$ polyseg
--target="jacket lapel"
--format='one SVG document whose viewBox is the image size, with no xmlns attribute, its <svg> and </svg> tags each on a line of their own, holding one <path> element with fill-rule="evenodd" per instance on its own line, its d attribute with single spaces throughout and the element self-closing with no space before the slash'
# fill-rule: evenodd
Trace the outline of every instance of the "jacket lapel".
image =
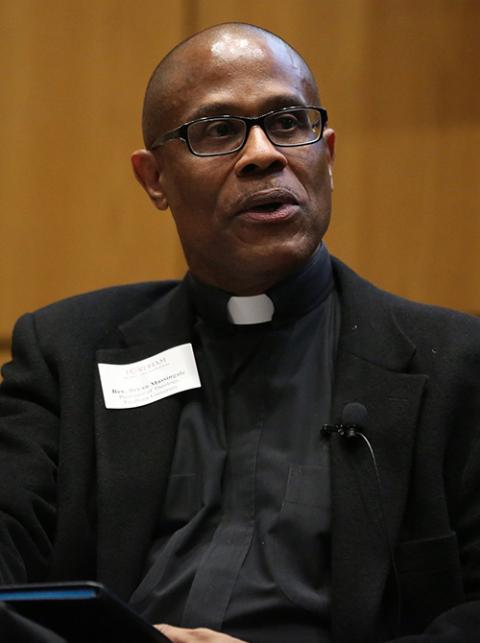
<svg viewBox="0 0 480 643">
<path fill-rule="evenodd" d="M 105 408 L 99 375 L 97 371 L 95 404 L 96 426 L 98 501 L 98 550 L 97 554 L 98 578 L 124 598 L 128 598 L 136 583 L 149 548 L 153 540 L 153 534 L 161 506 L 175 441 L 182 393 L 177 394 L 138 408 L 117 410 Z M 110 342 L 111 347 L 97 350 L 97 362 L 124 364 L 140 360 L 177 345 L 191 341 L 192 316 L 183 282 L 137 317 L 120 327 L 119 332 Z"/>
<path fill-rule="evenodd" d="M 332 436 L 331 449 L 332 471 L 332 556 L 333 638 L 340 643 L 352 643 L 375 639 L 375 626 L 379 626 L 381 604 L 391 566 L 391 549 L 396 542 L 407 495 L 415 432 L 426 375 L 406 373 L 416 348 L 399 328 L 389 308 L 379 305 L 378 290 L 373 298 L 370 286 L 336 263 L 342 305 L 342 327 L 336 369 L 332 421 L 339 423 L 345 403 L 358 402 L 366 406 L 368 417 L 364 432 L 373 449 L 373 457 L 364 439 Z"/>
</svg>

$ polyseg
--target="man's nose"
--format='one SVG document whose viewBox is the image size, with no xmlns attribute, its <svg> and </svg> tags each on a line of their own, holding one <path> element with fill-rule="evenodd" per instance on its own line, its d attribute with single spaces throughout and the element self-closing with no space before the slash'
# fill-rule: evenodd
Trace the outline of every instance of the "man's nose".
<svg viewBox="0 0 480 643">
<path fill-rule="evenodd" d="M 280 149 L 276 147 L 272 144 L 263 130 L 260 126 L 256 125 L 250 129 L 247 139 L 236 164 L 235 170 L 238 175 L 242 175 L 269 170 L 279 170 L 285 167 L 288 163 L 287 159 Z"/>
</svg>

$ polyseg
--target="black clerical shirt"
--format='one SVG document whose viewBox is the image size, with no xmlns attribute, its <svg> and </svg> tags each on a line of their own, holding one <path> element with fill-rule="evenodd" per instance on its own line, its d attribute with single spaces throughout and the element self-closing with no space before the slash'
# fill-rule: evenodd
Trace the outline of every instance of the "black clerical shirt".
<svg viewBox="0 0 480 643">
<path fill-rule="evenodd" d="M 228 294 L 206 286 L 187 276 L 188 286 L 198 314 L 194 337 L 194 351 L 203 387 L 185 393 L 165 504 L 158 522 L 157 537 L 148 558 L 145 575 L 131 599 L 132 605 L 152 622 L 164 621 L 187 627 L 209 627 L 255 643 L 279 641 L 329 642 L 330 602 L 330 489 L 328 444 L 321 438 L 320 427 L 329 421 L 334 362 L 339 326 L 339 308 L 333 285 L 329 254 L 322 245 L 304 267 L 267 293 L 275 306 L 271 322 L 237 326 L 228 319 Z"/>
</svg>

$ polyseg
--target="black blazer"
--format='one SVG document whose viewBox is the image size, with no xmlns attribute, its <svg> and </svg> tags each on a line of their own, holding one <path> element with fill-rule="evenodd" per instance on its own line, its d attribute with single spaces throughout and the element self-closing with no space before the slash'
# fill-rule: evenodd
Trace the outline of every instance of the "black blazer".
<svg viewBox="0 0 480 643">
<path fill-rule="evenodd" d="M 338 420 L 347 401 L 361 402 L 368 410 L 367 434 L 374 450 L 381 481 L 379 488 L 370 452 L 361 438 L 331 437 L 332 483 L 332 626 L 334 643 L 366 643 L 389 640 L 401 593 L 403 633 L 422 633 L 431 621 L 447 610 L 422 637 L 405 637 L 402 641 L 462 642 L 480 640 L 480 603 L 466 603 L 480 597 L 480 321 L 454 312 L 414 303 L 378 290 L 334 259 L 334 272 L 341 303 L 342 322 L 336 369 L 332 421 Z M 193 316 L 183 283 L 167 282 L 122 286 L 71 298 L 21 318 L 14 331 L 13 362 L 5 367 L 0 396 L 0 581 L 9 582 L 62 579 L 97 578 L 127 600 L 138 581 L 163 500 L 174 444 L 182 393 L 143 407 L 124 410 L 105 409 L 96 362 L 129 363 L 191 340 Z M 398 572 L 398 585 L 392 570 L 389 542 Z"/>
</svg>

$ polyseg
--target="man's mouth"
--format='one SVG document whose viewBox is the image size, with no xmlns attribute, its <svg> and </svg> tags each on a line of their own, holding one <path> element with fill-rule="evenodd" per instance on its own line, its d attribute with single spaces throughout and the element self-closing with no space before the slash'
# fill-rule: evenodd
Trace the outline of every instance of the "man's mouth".
<svg viewBox="0 0 480 643">
<path fill-rule="evenodd" d="M 275 221 L 284 221 L 292 217 L 298 211 L 298 202 L 295 196 L 288 190 L 278 188 L 260 192 L 244 197 L 240 202 L 236 215 L 249 220 L 262 222 Z"/>
<path fill-rule="evenodd" d="M 279 202 L 269 202 L 271 203 L 259 204 L 250 208 L 247 209 L 251 211 L 266 212 L 273 212 L 285 204 L 283 204 Z"/>
</svg>

